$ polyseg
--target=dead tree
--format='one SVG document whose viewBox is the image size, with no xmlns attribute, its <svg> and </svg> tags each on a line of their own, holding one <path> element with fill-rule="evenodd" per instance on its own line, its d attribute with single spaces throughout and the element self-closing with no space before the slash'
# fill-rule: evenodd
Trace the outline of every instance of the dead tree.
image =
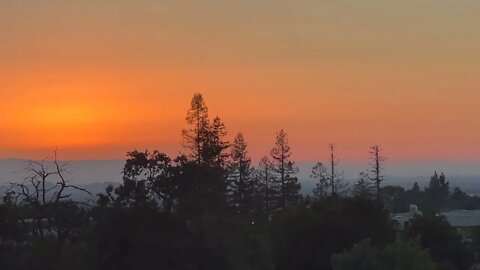
<svg viewBox="0 0 480 270">
<path fill-rule="evenodd" d="M 369 152 L 371 156 L 370 155 L 371 164 L 370 162 L 371 168 L 370 172 L 371 172 L 373 177 L 369 179 L 374 183 L 376 190 L 376 200 L 380 202 L 380 191 L 381 183 L 384 179 L 384 176 L 382 174 L 384 169 L 383 165 L 386 160 L 386 159 L 381 153 L 383 149 L 381 146 L 376 145 L 371 147 Z"/>
<path fill-rule="evenodd" d="M 334 151 L 335 145 L 331 143 L 330 145 L 329 143 L 330 153 L 330 160 L 331 172 L 330 179 L 331 191 L 331 195 L 334 196 L 335 194 L 335 180 L 337 176 L 337 172 L 335 168 L 338 163 L 338 162 L 336 159 Z"/>
<path fill-rule="evenodd" d="M 335 152 L 335 144 L 330 143 L 328 147 L 330 151 L 329 164 L 330 170 L 328 178 L 329 178 L 329 183 L 331 190 L 331 196 L 339 196 L 339 195 L 348 193 L 348 184 L 343 182 L 343 172 L 340 172 L 337 167 L 338 167 L 339 161 Z"/>
<path fill-rule="evenodd" d="M 27 176 L 22 183 L 10 183 L 9 189 L 4 197 L 4 201 L 14 206 L 21 207 L 28 211 L 26 215 L 19 221 L 29 227 L 32 235 L 43 236 L 48 233 L 53 234 L 57 239 L 60 248 L 66 238 L 70 234 L 71 230 L 68 223 L 73 217 L 72 209 L 77 209 L 80 203 L 72 201 L 70 198 L 72 194 L 68 191 L 77 190 L 90 194 L 88 190 L 72 184 L 66 179 L 66 175 L 71 173 L 67 169 L 67 164 L 59 162 L 57 158 L 57 151 L 55 151 L 54 156 L 37 161 L 31 160 L 27 162 L 23 171 Z"/>
</svg>

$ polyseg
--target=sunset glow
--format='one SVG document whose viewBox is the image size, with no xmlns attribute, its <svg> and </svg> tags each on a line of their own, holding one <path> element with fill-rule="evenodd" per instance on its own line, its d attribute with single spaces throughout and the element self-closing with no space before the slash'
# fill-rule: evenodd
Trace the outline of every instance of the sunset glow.
<svg viewBox="0 0 480 270">
<path fill-rule="evenodd" d="M 352 0 L 346 5 L 331 1 L 302 1 L 294 6 L 288 1 L 228 1 L 148 1 L 71 1 L 49 1 L 5 1 L 0 8 L 0 158 L 18 157 L 37 158 L 47 155 L 57 147 L 67 159 L 98 159 L 123 158 L 126 150 L 152 148 L 176 155 L 181 150 L 180 137 L 191 96 L 195 92 L 203 93 L 212 117 L 218 115 L 225 121 L 231 139 L 239 130 L 243 132 L 255 160 L 269 152 L 274 141 L 275 132 L 282 128 L 288 132 L 295 159 L 308 161 L 326 158 L 328 142 L 336 142 L 340 157 L 347 160 L 365 160 L 370 145 L 382 144 L 388 157 L 395 160 L 478 160 L 480 131 L 480 52 L 480 1 L 422 1 L 418 3 L 392 3 L 374 0 L 362 1 L 362 7 Z"/>
</svg>

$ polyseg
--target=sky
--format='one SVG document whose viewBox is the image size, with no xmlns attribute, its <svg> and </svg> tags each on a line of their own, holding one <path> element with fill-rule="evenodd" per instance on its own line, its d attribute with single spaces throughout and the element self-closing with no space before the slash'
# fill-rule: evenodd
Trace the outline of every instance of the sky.
<svg viewBox="0 0 480 270">
<path fill-rule="evenodd" d="M 479 162 L 480 114 L 479 101 L 480 95 L 480 2 L 475 0 L 424 0 L 420 1 L 348 0 L 341 1 L 317 0 L 205 0 L 201 1 L 113 0 L 68 0 L 16 1 L 0 0 L 0 158 L 39 158 L 50 155 L 56 148 L 63 159 L 122 159 L 128 150 L 157 149 L 174 156 L 181 151 L 181 129 L 186 127 L 185 115 L 194 92 L 202 93 L 212 116 L 219 115 L 226 123 L 230 139 L 241 130 L 249 144 L 250 155 L 255 159 L 270 153 L 277 130 L 284 129 L 288 133 L 294 159 L 301 161 L 325 160 L 328 156 L 328 143 L 336 143 L 339 158 L 348 162 L 363 162 L 368 156 L 369 145 L 382 145 L 390 162 Z"/>
</svg>

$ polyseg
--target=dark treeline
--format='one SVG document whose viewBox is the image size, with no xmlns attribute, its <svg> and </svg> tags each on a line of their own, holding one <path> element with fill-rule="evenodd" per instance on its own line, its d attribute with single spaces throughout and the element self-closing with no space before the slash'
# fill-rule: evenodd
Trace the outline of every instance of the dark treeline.
<svg viewBox="0 0 480 270">
<path fill-rule="evenodd" d="M 227 130 L 219 117 L 210 118 L 206 104 L 200 94 L 194 94 L 186 119 L 189 128 L 182 131 L 183 145 L 187 152 L 174 158 L 158 151 L 133 151 L 128 153 L 123 172 L 123 183 L 116 188 L 109 186 L 103 194 L 98 194 L 96 204 L 92 206 L 73 201 L 68 192 L 72 189 L 82 189 L 68 183 L 68 169 L 54 157 L 40 162 L 30 162 L 25 169 L 32 175 L 22 183 L 12 184 L 0 207 L 0 269 L 190 269 L 200 270 L 253 269 L 264 270 L 357 269 L 467 269 L 475 263 L 476 244 L 465 244 L 443 218 L 431 214 L 416 218 L 404 233 L 395 233 L 388 212 L 407 209 L 409 203 L 415 203 L 434 212 L 452 205 L 463 207 L 475 207 L 477 202 L 456 188 L 451 194 L 444 176 L 435 174 L 429 187 L 421 192 L 418 185 L 407 191 L 394 187 L 381 187 L 384 158 L 378 145 L 371 148 L 371 169 L 361 173 L 356 184 L 350 188 L 343 182 L 333 144 L 329 145 L 330 159 L 328 163 L 317 163 L 310 176 L 318 182 L 312 198 L 299 195 L 300 185 L 287 134 L 283 129 L 278 132 L 270 153 L 254 167 L 248 154 L 246 138 L 239 132 L 231 143 L 226 140 Z"/>
<path fill-rule="evenodd" d="M 452 189 L 444 174 L 435 172 L 431 178 L 429 184 L 422 190 L 418 184 L 414 183 L 413 188 L 405 190 L 404 188 L 396 186 L 386 186 L 382 188 L 383 203 L 393 212 L 408 212 L 408 204 L 416 204 L 424 212 L 432 214 L 455 209 L 463 209 L 467 210 L 480 209 L 480 197 L 476 196 L 470 196 L 458 187 Z"/>
</svg>

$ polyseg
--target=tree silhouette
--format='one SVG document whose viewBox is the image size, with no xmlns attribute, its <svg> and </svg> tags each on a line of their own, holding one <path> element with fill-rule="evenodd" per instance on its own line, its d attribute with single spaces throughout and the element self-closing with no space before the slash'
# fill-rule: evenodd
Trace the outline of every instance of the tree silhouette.
<svg viewBox="0 0 480 270">
<path fill-rule="evenodd" d="M 273 170 L 276 174 L 275 180 L 279 186 L 279 206 L 284 210 L 287 206 L 291 206 L 295 204 L 298 198 L 298 193 L 300 189 L 300 185 L 298 182 L 298 178 L 294 176 L 298 171 L 298 169 L 290 159 L 291 153 L 286 132 L 281 130 L 277 133 L 275 147 L 271 151 L 271 155 L 273 162 Z"/>
<path fill-rule="evenodd" d="M 209 132 L 206 142 L 206 146 L 204 150 L 204 158 L 207 162 L 213 166 L 221 167 L 225 167 L 225 162 L 228 155 L 225 151 L 229 146 L 229 142 L 225 140 L 226 134 L 227 136 L 227 131 L 224 124 L 217 115 L 213 120 L 208 132 Z"/>
<path fill-rule="evenodd" d="M 201 94 L 195 93 L 192 99 L 190 108 L 187 112 L 186 120 L 190 128 L 182 130 L 183 146 L 190 151 L 189 156 L 191 159 L 195 160 L 198 165 L 202 165 L 224 167 L 227 155 L 223 152 L 229 147 L 229 143 L 224 139 L 227 134 L 227 132 L 224 124 L 217 115 L 210 124 L 207 106 Z"/>
<path fill-rule="evenodd" d="M 371 190 L 372 188 L 369 182 L 370 178 L 367 172 L 360 172 L 357 181 L 354 186 L 353 189 L 353 195 L 365 198 L 370 198 L 371 194 L 372 196 L 372 192 Z"/>
<path fill-rule="evenodd" d="M 227 195 L 230 206 L 237 210 L 238 213 L 245 214 L 252 208 L 254 189 L 256 188 L 255 183 L 255 179 L 253 176 L 253 169 L 251 166 L 251 160 L 247 153 L 247 144 L 242 134 L 243 133 L 238 133 L 235 138 L 231 148 L 229 167 L 229 171 L 227 181 Z"/>
<path fill-rule="evenodd" d="M 46 158 L 40 161 L 27 161 L 24 171 L 29 175 L 22 183 L 12 183 L 4 198 L 4 202 L 11 206 L 21 207 L 25 210 L 24 215 L 18 217 L 20 223 L 28 229 L 30 234 L 39 237 L 46 237 L 54 234 L 56 241 L 56 250 L 57 254 L 61 253 L 63 244 L 73 235 L 73 228 L 77 228 L 83 226 L 88 220 L 84 210 L 79 203 L 72 200 L 70 190 L 77 190 L 90 194 L 88 190 L 73 184 L 66 178 L 69 173 L 67 163 L 60 162 L 57 157 L 57 151 L 55 151 L 53 157 Z"/>
<path fill-rule="evenodd" d="M 312 168 L 312 172 L 310 176 L 310 178 L 314 179 L 316 182 L 316 186 L 313 191 L 314 196 L 317 198 L 322 198 L 326 197 L 328 191 L 329 185 L 330 187 L 329 177 L 327 171 L 327 169 L 323 163 L 319 162 L 317 162 L 315 166 Z"/>
<path fill-rule="evenodd" d="M 432 206 L 432 210 L 439 211 L 445 204 L 450 194 L 450 190 L 449 183 L 446 178 L 443 172 L 439 176 L 436 171 L 430 180 L 429 185 L 425 190 L 425 191 Z"/>
<path fill-rule="evenodd" d="M 331 269 L 332 255 L 341 251 L 364 239 L 371 239 L 374 245 L 383 245 L 390 242 L 394 239 L 394 232 L 386 210 L 380 204 L 360 198 L 348 198 L 330 197 L 314 201 L 309 204 L 300 204 L 296 207 L 291 208 L 275 213 L 269 225 L 269 231 L 272 236 L 272 241 L 275 248 L 275 255 L 276 269 L 281 270 L 300 269 L 304 270 L 325 269 Z"/>
<path fill-rule="evenodd" d="M 336 145 L 331 143 L 328 147 L 330 151 L 329 164 L 330 169 L 329 176 L 329 185 L 331 189 L 331 196 L 339 196 L 339 195 L 348 193 L 348 184 L 344 183 L 343 180 L 343 172 L 338 171 L 339 160 L 335 152 Z"/>
<path fill-rule="evenodd" d="M 257 185 L 256 192 L 256 198 L 257 202 L 261 204 L 261 209 L 266 212 L 268 212 L 279 206 L 276 203 L 276 198 L 278 194 L 279 187 L 275 181 L 272 161 L 266 156 L 261 158 L 261 159 L 255 172 L 255 176 Z"/>
<path fill-rule="evenodd" d="M 201 94 L 194 94 L 186 118 L 188 127 L 182 131 L 182 142 L 188 153 L 172 158 L 159 151 L 128 151 L 123 170 L 123 182 L 115 188 L 111 184 L 98 197 L 97 205 L 93 206 L 72 200 L 72 190 L 88 191 L 70 183 L 68 165 L 58 161 L 56 156 L 39 161 L 29 161 L 24 168 L 28 176 L 22 183 L 12 183 L 0 207 L 0 269 L 147 269 L 204 270 L 253 269 L 280 270 L 303 269 L 434 269 L 425 248 L 428 248 L 439 269 L 468 269 L 475 259 L 470 249 L 478 249 L 479 241 L 475 236 L 472 243 L 464 243 L 455 230 L 442 217 L 432 216 L 415 217 L 407 231 L 398 235 L 418 239 L 422 247 L 414 241 L 399 238 L 394 242 L 394 232 L 389 212 L 405 212 L 411 202 L 417 203 L 421 210 L 458 208 L 473 209 L 480 207 L 480 198 L 468 195 L 457 187 L 450 195 L 449 184 L 444 174 L 434 174 L 427 188 L 422 191 L 416 182 L 411 191 L 397 186 L 381 186 L 384 158 L 378 145 L 370 149 L 372 170 L 360 174 L 353 190 L 354 198 L 342 197 L 346 189 L 339 171 L 335 145 L 329 144 L 329 162 L 314 165 L 310 177 L 316 181 L 315 199 L 298 199 L 300 186 L 287 135 L 282 129 L 277 133 L 275 144 L 269 156 L 261 159 L 256 170 L 252 167 L 245 139 L 240 132 L 236 135 L 231 146 L 226 139 L 227 131 L 220 117 L 209 119 L 207 106 Z M 383 196 L 381 202 L 370 200 L 372 187 Z"/>
<path fill-rule="evenodd" d="M 196 161 L 199 164 L 205 161 L 204 158 L 205 158 L 204 153 L 206 146 L 207 138 L 209 135 L 209 131 L 210 127 L 208 115 L 208 109 L 206 105 L 202 95 L 198 93 L 195 93 L 191 101 L 190 109 L 187 112 L 186 120 L 190 127 L 191 128 L 182 130 L 183 144 L 186 148 L 190 150 L 190 157 Z"/>
<path fill-rule="evenodd" d="M 411 238 L 418 239 L 423 247 L 429 250 L 432 257 L 437 264 L 437 269 L 452 269 L 465 270 L 469 269 L 474 260 L 474 254 L 467 246 L 462 244 L 461 236 L 449 224 L 444 216 L 430 215 L 426 215 L 421 217 L 419 216 L 412 220 L 411 225 L 406 234 Z"/>
<path fill-rule="evenodd" d="M 369 152 L 371 156 L 370 158 L 372 167 L 370 171 L 372 175 L 371 181 L 373 181 L 375 185 L 376 189 L 376 198 L 378 202 L 380 199 L 380 194 L 381 182 L 383 181 L 384 177 L 382 173 L 384 169 L 383 164 L 386 160 L 386 159 L 381 153 L 383 149 L 381 146 L 376 145 L 371 147 Z"/>
<path fill-rule="evenodd" d="M 99 198 L 98 202 L 100 205 L 113 204 L 120 207 L 130 207 L 142 205 L 146 206 L 148 205 L 153 206 L 160 202 L 162 206 L 162 210 L 166 212 L 171 212 L 175 196 L 176 186 L 173 177 L 173 165 L 171 159 L 165 154 L 156 151 L 150 152 L 147 150 L 143 152 L 135 151 L 127 152 L 127 159 L 124 166 L 123 173 L 123 183 L 114 190 L 110 187 L 106 189 L 107 194 L 98 194 Z"/>
</svg>

